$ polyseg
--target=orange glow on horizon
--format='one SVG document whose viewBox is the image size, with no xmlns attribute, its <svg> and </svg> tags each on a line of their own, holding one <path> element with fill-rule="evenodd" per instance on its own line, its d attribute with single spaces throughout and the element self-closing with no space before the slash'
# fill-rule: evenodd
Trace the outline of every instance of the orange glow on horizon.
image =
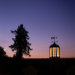
<svg viewBox="0 0 75 75">
<path fill-rule="evenodd" d="M 36 51 L 32 50 L 31 53 L 30 51 L 31 57 L 24 55 L 24 58 L 49 58 L 49 50 L 47 48 L 46 52 L 42 50 L 40 51 L 34 50 Z M 75 55 L 74 52 L 70 52 L 67 50 L 66 49 L 68 48 L 60 48 L 60 58 L 75 58 L 75 57 L 72 57 Z M 4 49 L 6 51 L 6 55 L 10 57 L 14 57 L 12 56 L 16 53 L 14 52 L 10 49 L 10 48 L 5 45 L 3 46 L 5 46 Z M 43 51 L 43 52 L 42 53 L 42 51 Z M 68 51 L 68 52 L 67 53 L 67 51 Z"/>
</svg>

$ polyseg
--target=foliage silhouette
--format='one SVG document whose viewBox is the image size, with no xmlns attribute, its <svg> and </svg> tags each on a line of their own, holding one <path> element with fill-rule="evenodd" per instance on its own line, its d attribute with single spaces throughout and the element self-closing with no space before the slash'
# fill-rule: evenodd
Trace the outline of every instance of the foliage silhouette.
<svg viewBox="0 0 75 75">
<path fill-rule="evenodd" d="M 0 46 L 0 57 L 6 56 L 6 52 L 5 52 L 3 47 Z"/>
<path fill-rule="evenodd" d="M 18 26 L 17 30 L 11 31 L 11 32 L 15 34 L 15 38 L 12 38 L 12 39 L 14 42 L 14 44 L 10 46 L 9 46 L 12 50 L 13 52 L 15 49 L 16 53 L 15 57 L 19 59 L 22 59 L 23 54 L 31 56 L 30 55 L 30 50 L 32 50 L 30 47 L 31 44 L 27 41 L 29 40 L 28 32 L 23 26 L 23 24 L 20 24 L 20 26 Z"/>
</svg>

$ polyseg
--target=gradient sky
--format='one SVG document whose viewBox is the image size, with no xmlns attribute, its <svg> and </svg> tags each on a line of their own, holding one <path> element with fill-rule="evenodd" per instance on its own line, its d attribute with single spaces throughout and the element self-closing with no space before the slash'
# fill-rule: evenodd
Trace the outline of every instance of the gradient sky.
<svg viewBox="0 0 75 75">
<path fill-rule="evenodd" d="M 32 43 L 31 48 L 33 48 L 33 50 L 31 52 L 31 57 L 29 58 L 48 58 L 49 56 L 49 46 L 50 46 L 52 42 L 51 41 L 51 37 L 55 35 L 56 36 L 59 38 L 55 41 L 58 41 L 58 45 L 59 44 L 61 49 L 60 54 L 61 52 L 60 56 L 63 57 L 67 58 L 71 57 L 75 57 L 75 0 L 0 0 L 0 46 L 3 46 L 5 50 L 7 53 L 7 55 L 12 56 L 14 54 L 9 47 L 13 43 L 12 39 L 14 36 L 10 31 L 10 30 L 14 30 L 17 29 L 18 25 L 23 24 L 24 24 L 24 26 L 29 32 L 30 39 L 29 42 Z M 26 58 L 28 57 L 27 55 Z"/>
</svg>

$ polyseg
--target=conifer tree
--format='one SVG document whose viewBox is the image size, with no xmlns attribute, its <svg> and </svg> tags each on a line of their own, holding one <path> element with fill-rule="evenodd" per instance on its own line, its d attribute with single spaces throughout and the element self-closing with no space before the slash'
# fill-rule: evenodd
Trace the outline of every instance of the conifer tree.
<svg viewBox="0 0 75 75">
<path fill-rule="evenodd" d="M 14 44 L 10 46 L 9 47 L 13 50 L 11 51 L 16 51 L 16 53 L 15 57 L 21 59 L 22 59 L 23 54 L 31 56 L 30 55 L 30 50 L 32 50 L 30 47 L 31 44 L 27 41 L 29 40 L 28 32 L 23 26 L 23 24 L 20 24 L 20 26 L 18 26 L 17 30 L 11 31 L 11 32 L 15 34 L 15 38 L 12 38 L 12 39 L 14 42 Z"/>
</svg>

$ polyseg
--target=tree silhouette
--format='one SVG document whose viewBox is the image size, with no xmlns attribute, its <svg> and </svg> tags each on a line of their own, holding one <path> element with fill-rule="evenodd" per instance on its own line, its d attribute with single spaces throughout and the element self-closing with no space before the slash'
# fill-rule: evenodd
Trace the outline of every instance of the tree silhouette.
<svg viewBox="0 0 75 75">
<path fill-rule="evenodd" d="M 30 50 L 32 50 L 30 47 L 31 44 L 28 42 L 29 38 L 28 34 L 28 30 L 27 32 L 26 30 L 23 26 L 23 24 L 20 24 L 20 26 L 18 26 L 17 30 L 11 31 L 11 32 L 15 34 L 15 38 L 12 38 L 12 39 L 14 42 L 14 44 L 10 46 L 9 46 L 12 50 L 13 52 L 15 49 L 16 53 L 15 57 L 19 59 L 22 59 L 23 54 L 31 56 L 30 55 Z"/>
<path fill-rule="evenodd" d="M 3 47 L 0 46 L 0 57 L 2 57 L 6 55 L 6 52 L 5 52 Z"/>
</svg>

